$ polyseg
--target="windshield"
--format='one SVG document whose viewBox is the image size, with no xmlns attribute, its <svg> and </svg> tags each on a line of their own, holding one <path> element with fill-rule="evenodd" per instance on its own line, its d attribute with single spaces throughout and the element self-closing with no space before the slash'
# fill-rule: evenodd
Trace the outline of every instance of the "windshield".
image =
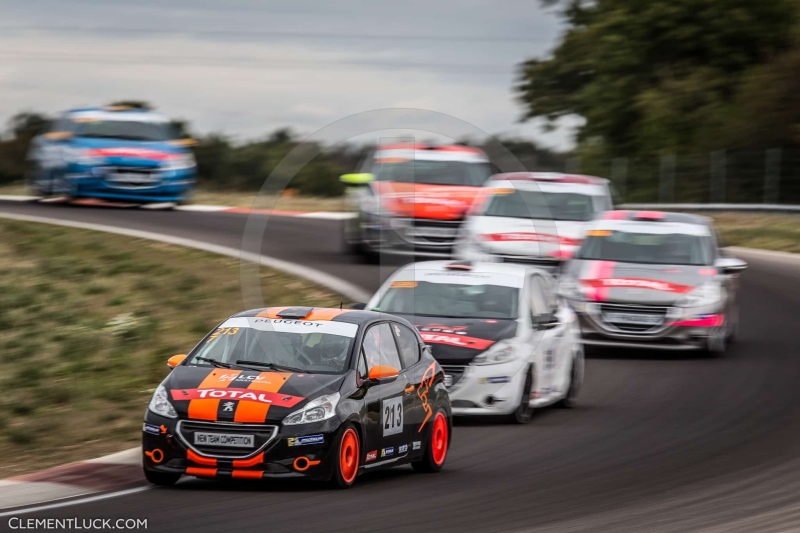
<svg viewBox="0 0 800 533">
<path fill-rule="evenodd" d="M 343 373 L 348 367 L 348 359 L 351 343 L 357 332 L 358 325 L 336 322 L 289 320 L 262 318 L 232 318 L 221 325 L 195 350 L 188 364 L 203 365 L 214 364 L 207 359 L 236 366 L 238 360 L 242 366 L 269 371 L 268 364 L 284 367 L 273 370 L 293 370 L 311 373 Z"/>
<path fill-rule="evenodd" d="M 434 317 L 474 318 L 517 319 L 518 288 L 505 286 L 473 284 L 438 283 L 422 281 L 399 281 L 393 283 L 379 303 L 379 311 L 389 313 L 420 315 Z"/>
<path fill-rule="evenodd" d="M 483 214 L 481 215 L 529 219 L 547 219 L 569 221 L 587 221 L 591 219 L 596 211 L 593 201 L 593 196 L 576 193 L 560 193 L 536 191 L 511 190 L 508 194 L 496 193 L 491 197 Z"/>
<path fill-rule="evenodd" d="M 585 240 L 576 257 L 580 259 L 656 264 L 683 265 L 707 265 L 711 264 L 710 242 L 709 237 L 676 233 L 654 234 L 604 230 L 594 230 L 588 232 Z"/>
<path fill-rule="evenodd" d="M 170 124 L 153 122 L 139 122 L 128 120 L 123 121 L 105 120 L 90 120 L 92 121 L 78 122 L 74 123 L 75 136 L 95 138 L 106 138 L 143 141 L 165 141 L 177 138 L 176 132 Z"/>
<path fill-rule="evenodd" d="M 376 176 L 378 181 L 385 181 L 415 183 L 435 185 L 466 186 L 480 187 L 488 180 L 492 173 L 489 163 L 471 163 L 455 161 L 403 160 L 396 162 L 381 162 L 377 165 Z"/>
</svg>

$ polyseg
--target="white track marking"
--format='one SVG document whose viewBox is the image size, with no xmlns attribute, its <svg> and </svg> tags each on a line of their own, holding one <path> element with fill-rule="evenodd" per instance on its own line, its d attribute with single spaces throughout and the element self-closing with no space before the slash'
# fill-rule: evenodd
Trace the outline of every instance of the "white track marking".
<svg viewBox="0 0 800 533">
<path fill-rule="evenodd" d="M 72 506 L 87 503 L 139 493 L 152 489 L 150 486 L 143 486 L 114 492 L 104 493 L 82 498 L 74 499 L 30 507 L 26 507 L 15 509 L 10 511 L 0 512 L 0 518 L 25 514 Z"/>
<path fill-rule="evenodd" d="M 224 211 L 232 208 L 228 206 L 200 205 L 183 205 L 181 206 L 177 206 L 173 209 L 181 211 L 206 212 L 211 212 Z"/>
<path fill-rule="evenodd" d="M 227 256 L 258 264 L 300 277 L 317 284 L 321 285 L 350 299 L 357 302 L 368 301 L 371 295 L 357 286 L 340 278 L 331 275 L 323 271 L 276 258 L 244 251 L 238 249 L 207 243 L 192 239 L 170 236 L 153 232 L 136 230 L 106 225 L 64 220 L 45 217 L 6 213 L 0 213 L 0 218 L 55 225 L 111 233 L 187 247 Z"/>
<path fill-rule="evenodd" d="M 305 218 L 324 219 L 331 220 L 341 220 L 353 218 L 357 217 L 356 213 L 348 212 L 311 212 L 294 216 Z"/>
<path fill-rule="evenodd" d="M 0 195 L 0 201 L 9 201 L 26 202 L 40 199 L 40 197 L 36 196 L 12 195 Z"/>
</svg>

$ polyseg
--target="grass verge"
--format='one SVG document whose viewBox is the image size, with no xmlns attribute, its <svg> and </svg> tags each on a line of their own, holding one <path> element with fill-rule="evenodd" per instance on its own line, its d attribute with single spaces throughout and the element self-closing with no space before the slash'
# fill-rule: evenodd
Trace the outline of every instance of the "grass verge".
<svg viewBox="0 0 800 533">
<path fill-rule="evenodd" d="M 800 215 L 786 214 L 733 213 L 703 213 L 715 220 L 716 226 L 721 235 L 723 246 L 735 246 L 787 252 L 800 253 Z"/>
<path fill-rule="evenodd" d="M 142 418 L 152 391 L 168 372 L 166 358 L 178 353 L 187 353 L 203 335 L 228 315 L 243 309 L 238 260 L 189 249 L 102 233 L 0 219 L 0 390 L 4 391 L 0 401 L 0 479 L 76 460 L 83 460 L 135 446 L 140 442 Z M 338 306 L 342 298 L 303 280 L 266 268 L 260 270 L 263 293 L 270 305 Z"/>
</svg>

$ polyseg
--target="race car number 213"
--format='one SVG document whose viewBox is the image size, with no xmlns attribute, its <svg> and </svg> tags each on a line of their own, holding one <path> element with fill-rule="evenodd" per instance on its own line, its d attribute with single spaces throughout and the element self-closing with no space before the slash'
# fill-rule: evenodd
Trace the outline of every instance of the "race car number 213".
<svg viewBox="0 0 800 533">
<path fill-rule="evenodd" d="M 383 436 L 387 436 L 397 434 L 402 431 L 403 423 L 403 401 L 402 396 L 385 400 L 382 403 L 382 418 Z"/>
</svg>

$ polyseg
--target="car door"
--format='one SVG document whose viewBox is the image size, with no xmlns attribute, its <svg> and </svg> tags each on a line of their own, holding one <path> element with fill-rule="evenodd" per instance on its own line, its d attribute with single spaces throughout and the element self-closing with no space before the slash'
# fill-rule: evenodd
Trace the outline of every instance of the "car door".
<svg viewBox="0 0 800 533">
<path fill-rule="evenodd" d="M 421 362 L 421 355 L 422 345 L 416 333 L 403 324 L 392 322 L 391 327 L 394 334 L 403 367 L 402 376 L 405 380 L 404 395 L 404 419 L 406 440 L 399 448 L 399 453 L 401 457 L 409 453 L 415 455 L 414 443 L 421 442 L 421 435 L 433 414 L 432 404 L 428 400 L 432 393 L 429 389 L 436 371 L 436 363 L 426 365 Z M 421 446 L 416 444 L 416 450 L 421 451 Z"/>
<path fill-rule="evenodd" d="M 545 368 L 549 374 L 547 388 L 541 392 L 544 396 L 562 393 L 567 384 L 571 361 L 570 362 L 571 352 L 565 338 L 567 323 L 560 321 L 559 310 L 554 281 L 548 276 L 536 273 L 533 277 L 533 282 L 537 288 L 546 307 L 545 316 L 540 320 L 539 327 L 542 332 L 542 340 Z"/>
<path fill-rule="evenodd" d="M 382 322 L 369 327 L 363 337 L 361 351 L 364 369 L 368 375 L 370 370 L 379 365 L 396 368 L 400 373 L 394 378 L 387 378 L 368 383 L 368 389 L 365 397 L 370 423 L 365 433 L 365 467 L 395 461 L 399 454 L 400 445 L 407 444 L 407 437 L 405 425 L 406 379 L 403 373 L 396 342 L 389 322 Z"/>
<path fill-rule="evenodd" d="M 548 298 L 548 293 L 544 290 L 546 285 L 544 278 L 538 273 L 529 275 L 528 284 L 528 305 L 529 303 L 534 346 L 534 362 L 536 373 L 534 384 L 535 398 L 540 399 L 551 395 L 557 381 L 557 355 L 555 343 L 556 338 L 550 328 L 553 321 L 552 308 Z"/>
</svg>

